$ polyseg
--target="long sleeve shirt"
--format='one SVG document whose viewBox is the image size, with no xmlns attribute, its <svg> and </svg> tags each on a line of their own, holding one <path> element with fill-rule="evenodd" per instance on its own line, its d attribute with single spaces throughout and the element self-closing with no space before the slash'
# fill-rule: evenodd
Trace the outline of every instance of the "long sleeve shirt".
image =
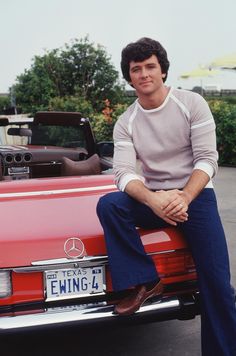
<svg viewBox="0 0 236 356">
<path fill-rule="evenodd" d="M 218 153 L 216 149 L 216 143 L 215 124 L 214 119 L 207 103 L 203 97 L 196 93 L 186 90 L 170 88 L 168 95 L 162 105 L 155 109 L 147 110 L 140 105 L 137 99 L 120 117 L 115 124 L 113 137 L 115 146 L 113 166 L 115 177 L 115 182 L 120 190 L 124 191 L 127 184 L 132 180 L 137 179 L 142 180 L 149 189 L 158 190 L 162 189 L 166 190 L 176 188 L 180 189 L 184 187 L 188 180 L 194 169 L 200 169 L 207 173 L 211 178 L 216 174 L 217 168 Z M 141 172 L 137 172 L 137 159 L 140 163 L 141 167 Z M 206 187 L 212 187 L 212 181 L 210 181 Z"/>
</svg>

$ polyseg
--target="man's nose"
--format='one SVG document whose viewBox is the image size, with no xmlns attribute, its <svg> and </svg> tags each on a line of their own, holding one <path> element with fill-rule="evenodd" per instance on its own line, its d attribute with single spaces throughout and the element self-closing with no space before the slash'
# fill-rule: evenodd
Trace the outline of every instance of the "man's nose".
<svg viewBox="0 0 236 356">
<path fill-rule="evenodd" d="M 148 76 L 148 70 L 147 72 L 146 68 L 142 68 L 141 75 L 143 78 L 149 77 Z"/>
</svg>

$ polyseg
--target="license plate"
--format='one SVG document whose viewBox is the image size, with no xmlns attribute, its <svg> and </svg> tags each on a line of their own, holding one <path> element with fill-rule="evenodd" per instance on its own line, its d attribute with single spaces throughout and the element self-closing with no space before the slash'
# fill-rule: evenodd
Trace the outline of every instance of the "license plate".
<svg viewBox="0 0 236 356">
<path fill-rule="evenodd" d="M 46 300 L 54 300 L 71 298 L 80 297 L 84 297 L 93 294 L 100 294 L 104 292 L 104 271 L 103 267 L 99 266 L 100 267 L 79 268 L 75 268 L 45 271 Z"/>
</svg>

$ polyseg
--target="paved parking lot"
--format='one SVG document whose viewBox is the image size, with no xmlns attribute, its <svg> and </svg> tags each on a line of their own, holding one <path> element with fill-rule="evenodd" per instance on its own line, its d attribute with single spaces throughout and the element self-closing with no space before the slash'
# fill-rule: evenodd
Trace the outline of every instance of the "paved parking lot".
<svg viewBox="0 0 236 356">
<path fill-rule="evenodd" d="M 225 231 L 228 244 L 231 266 L 232 283 L 236 286 L 236 168 L 220 167 L 216 178 L 214 182 L 215 188 L 216 193 L 218 198 L 218 204 L 220 213 L 223 223 Z"/>
</svg>

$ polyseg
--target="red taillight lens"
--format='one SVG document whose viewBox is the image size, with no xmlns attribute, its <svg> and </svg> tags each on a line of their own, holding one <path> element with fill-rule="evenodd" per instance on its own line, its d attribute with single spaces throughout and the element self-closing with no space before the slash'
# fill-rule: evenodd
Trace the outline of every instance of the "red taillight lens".
<svg viewBox="0 0 236 356">
<path fill-rule="evenodd" d="M 157 267 L 159 274 L 160 277 L 162 278 L 192 273 L 196 272 L 195 271 L 195 267 L 191 254 L 186 250 L 182 250 L 180 251 L 176 251 L 158 254 L 153 256 L 154 261 Z"/>
</svg>

